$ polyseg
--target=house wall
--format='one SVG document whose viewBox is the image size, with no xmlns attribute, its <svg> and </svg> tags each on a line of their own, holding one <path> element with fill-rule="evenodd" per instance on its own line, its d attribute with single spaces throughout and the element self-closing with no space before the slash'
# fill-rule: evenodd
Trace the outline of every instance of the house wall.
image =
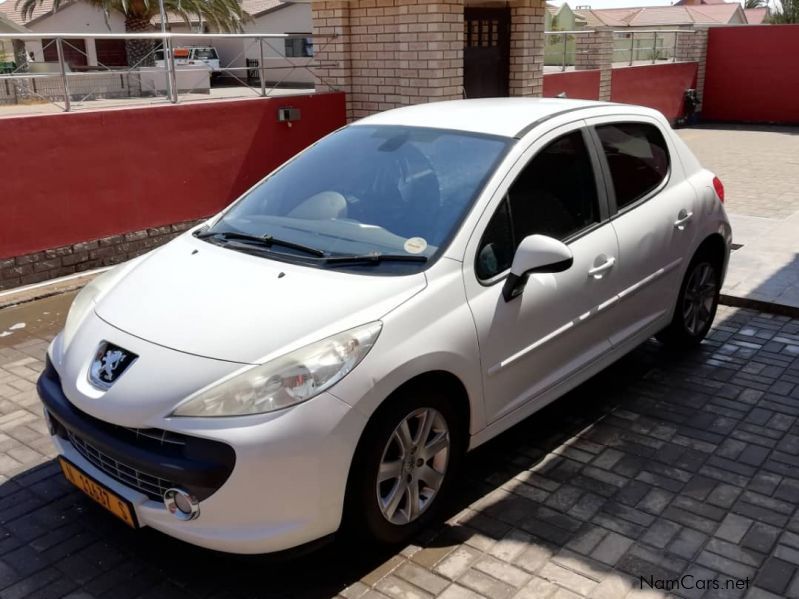
<svg viewBox="0 0 799 599">
<path fill-rule="evenodd" d="M 204 218 L 220 210 L 266 174 L 322 136 L 345 124 L 345 100 L 341 92 L 274 98 L 262 98 L 45 115 L 0 118 L 4 144 L 0 145 L 0 162 L 5 168 L 0 183 L 0 197 L 3 201 L 3 217 L 0 221 L 0 290 L 124 260 L 168 238 L 173 224 Z M 301 119 L 289 125 L 276 120 L 279 107 L 300 108 Z"/>
<path fill-rule="evenodd" d="M 311 5 L 308 3 L 289 4 L 282 8 L 260 15 L 244 26 L 245 33 L 306 33 L 311 34 L 313 28 Z M 314 81 L 313 75 L 305 68 L 290 69 L 290 63 L 306 66 L 310 64 L 310 59 L 285 59 L 285 41 L 278 39 L 263 41 L 267 81 L 280 81 L 312 85 Z M 220 65 L 224 67 L 237 68 L 246 68 L 246 59 L 260 59 L 260 48 L 258 40 L 237 39 L 214 39 L 212 45 L 216 48 L 220 58 Z M 172 24 L 171 31 L 175 33 L 191 33 L 190 28 L 183 24 Z M 188 44 L 209 44 L 208 40 L 190 39 L 180 42 Z M 235 76 L 246 80 L 247 71 L 234 71 Z"/>
<path fill-rule="evenodd" d="M 337 89 L 347 92 L 348 119 L 360 118 L 375 112 L 412 104 L 461 98 L 463 87 L 464 11 L 463 0 L 438 0 L 427 2 L 415 0 L 328 0 L 312 2 L 313 15 L 316 73 L 320 81 L 319 87 Z M 532 47 L 543 30 L 543 0 L 510 0 L 512 18 L 510 80 L 511 94 L 518 83 L 529 89 L 525 77 L 518 73 L 526 64 L 531 84 L 533 80 Z M 540 23 L 538 32 L 523 22 L 534 18 Z"/>
<path fill-rule="evenodd" d="M 579 29 L 574 13 L 567 4 L 563 4 L 559 9 L 554 18 L 548 10 L 545 12 L 545 31 L 570 31 Z M 563 64 L 563 36 L 551 36 L 545 36 L 544 65 L 559 65 Z M 574 36 L 566 36 L 566 65 L 570 65 L 574 64 L 574 60 L 576 43 Z"/>
<path fill-rule="evenodd" d="M 799 69 L 796 58 L 799 54 L 799 25 L 751 25 L 746 27 L 714 28 L 709 31 L 702 116 L 708 120 L 758 122 L 773 122 L 799 124 Z"/>
<path fill-rule="evenodd" d="M 125 33 L 124 19 L 119 13 L 115 12 L 110 15 L 107 24 L 103 11 L 83 2 L 76 2 L 68 4 L 46 18 L 42 18 L 28 26 L 31 32 L 36 33 Z M 87 64 L 96 66 L 97 62 L 94 40 L 85 39 L 86 54 L 88 58 Z M 34 51 L 35 61 L 43 61 L 44 59 L 41 42 L 37 41 L 26 42 L 26 46 L 29 52 Z"/>
</svg>

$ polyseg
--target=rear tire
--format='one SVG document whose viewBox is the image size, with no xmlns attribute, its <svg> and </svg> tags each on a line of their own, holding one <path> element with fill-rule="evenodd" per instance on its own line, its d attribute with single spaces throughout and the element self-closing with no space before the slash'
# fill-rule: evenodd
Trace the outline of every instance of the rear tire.
<svg viewBox="0 0 799 599">
<path fill-rule="evenodd" d="M 663 343 L 674 347 L 685 348 L 696 346 L 705 338 L 711 327 L 717 311 L 721 287 L 721 265 L 718 259 L 708 252 L 702 252 L 695 255 L 688 267 L 680 289 L 672 320 L 668 326 L 655 337 Z"/>
<path fill-rule="evenodd" d="M 466 433 L 463 420 L 446 394 L 433 388 L 414 386 L 400 392 L 387 400 L 387 404 L 378 411 L 367 426 L 358 446 L 349 479 L 345 512 L 345 531 L 370 538 L 385 544 L 407 543 L 422 529 L 436 520 L 447 500 L 465 450 Z"/>
</svg>

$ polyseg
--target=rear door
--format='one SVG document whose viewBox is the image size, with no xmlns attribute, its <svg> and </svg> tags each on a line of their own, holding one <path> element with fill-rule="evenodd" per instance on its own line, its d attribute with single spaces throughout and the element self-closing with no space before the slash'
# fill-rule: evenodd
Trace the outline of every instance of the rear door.
<svg viewBox="0 0 799 599">
<path fill-rule="evenodd" d="M 669 321 L 696 234 L 696 198 L 694 189 L 686 179 L 671 138 L 654 118 L 627 115 L 590 119 L 589 124 L 605 175 L 611 220 L 619 242 L 618 278 L 621 285 L 620 308 L 625 314 L 624 325 L 611 333 L 611 344 L 619 345 L 635 337 L 653 333 Z"/>
</svg>

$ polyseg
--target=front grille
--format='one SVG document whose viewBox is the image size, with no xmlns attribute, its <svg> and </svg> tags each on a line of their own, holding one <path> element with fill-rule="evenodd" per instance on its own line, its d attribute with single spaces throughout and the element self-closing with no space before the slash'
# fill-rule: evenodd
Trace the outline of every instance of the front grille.
<svg viewBox="0 0 799 599">
<path fill-rule="evenodd" d="M 68 430 L 68 439 L 73 446 L 82 456 L 99 469 L 122 484 L 138 490 L 154 500 L 161 501 L 166 490 L 178 486 L 174 483 L 143 472 L 127 465 L 105 454 L 88 442 Z"/>
<path fill-rule="evenodd" d="M 183 489 L 202 501 L 214 494 L 226 481 L 234 469 L 236 458 L 233 448 L 225 442 L 154 428 L 131 428 L 104 421 L 83 412 L 69 402 L 61 386 L 60 378 L 48 358 L 45 369 L 37 382 L 37 390 L 50 417 L 53 434 L 71 443 L 82 456 L 96 467 L 122 484 L 140 491 L 155 500 L 161 501 L 164 491 L 173 487 Z"/>
<path fill-rule="evenodd" d="M 150 428 L 146 429 L 137 428 L 123 427 L 128 431 L 134 434 L 137 440 L 143 438 L 158 441 L 162 445 L 169 444 L 167 445 L 186 446 L 186 440 L 185 436 L 161 429 Z"/>
</svg>

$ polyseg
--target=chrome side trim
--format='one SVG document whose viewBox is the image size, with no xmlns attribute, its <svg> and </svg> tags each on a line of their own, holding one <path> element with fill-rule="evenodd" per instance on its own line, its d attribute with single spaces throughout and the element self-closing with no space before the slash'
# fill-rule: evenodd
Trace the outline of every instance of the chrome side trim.
<svg viewBox="0 0 799 599">
<path fill-rule="evenodd" d="M 565 324 L 533 343 L 489 368 L 487 374 L 492 376 L 520 359 L 578 325 L 583 323 L 620 301 L 631 296 L 673 270 L 684 260 L 680 257 L 664 267 L 659 269 L 636 283 L 604 301 L 575 319 Z"/>
</svg>

